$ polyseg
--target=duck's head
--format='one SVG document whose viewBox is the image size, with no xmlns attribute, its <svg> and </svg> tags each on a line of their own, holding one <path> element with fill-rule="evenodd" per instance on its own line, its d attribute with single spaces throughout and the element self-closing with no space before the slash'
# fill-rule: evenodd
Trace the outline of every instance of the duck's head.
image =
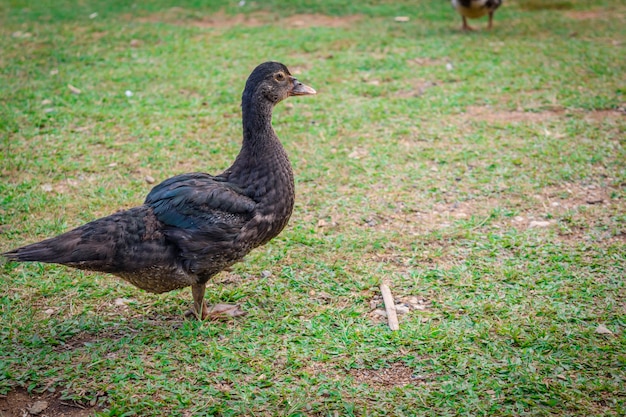
<svg viewBox="0 0 626 417">
<path fill-rule="evenodd" d="M 290 96 L 307 95 L 312 95 L 317 93 L 314 89 L 302 83 L 292 76 L 288 69 L 284 64 L 277 62 L 265 62 L 254 69 L 247 80 L 243 95 L 243 100 L 255 98 L 266 100 L 274 105 Z"/>
</svg>

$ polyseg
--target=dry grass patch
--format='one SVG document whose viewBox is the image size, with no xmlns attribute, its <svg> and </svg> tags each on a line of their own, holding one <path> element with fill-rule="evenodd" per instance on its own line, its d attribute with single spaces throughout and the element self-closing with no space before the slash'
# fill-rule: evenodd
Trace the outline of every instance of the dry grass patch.
<svg viewBox="0 0 626 417">
<path fill-rule="evenodd" d="M 492 123 L 509 123 L 530 122 L 534 123 L 539 122 L 543 122 L 553 118 L 562 116 L 565 112 L 562 110 L 553 110 L 538 112 L 512 111 L 507 111 L 484 106 L 468 106 L 464 112 L 454 117 L 460 117 L 466 120 L 477 120 Z"/>
<path fill-rule="evenodd" d="M 145 16 L 136 18 L 132 17 L 127 18 L 143 23 L 165 23 L 180 26 L 192 26 L 204 28 L 229 29 L 235 27 L 256 27 L 270 25 L 275 25 L 288 28 L 328 27 L 333 28 L 347 27 L 361 20 L 362 16 L 358 15 L 342 16 L 329 16 L 321 14 L 299 14 L 283 17 L 267 11 L 260 11 L 248 14 L 241 14 L 229 15 L 222 11 L 211 15 L 203 16 L 193 15 L 190 11 L 177 7 Z"/>
<path fill-rule="evenodd" d="M 620 13 L 616 13 L 615 10 L 605 9 L 597 9 L 595 10 L 568 11 L 564 13 L 568 17 L 575 20 L 604 20 L 615 19 L 624 20 L 624 14 Z"/>
</svg>

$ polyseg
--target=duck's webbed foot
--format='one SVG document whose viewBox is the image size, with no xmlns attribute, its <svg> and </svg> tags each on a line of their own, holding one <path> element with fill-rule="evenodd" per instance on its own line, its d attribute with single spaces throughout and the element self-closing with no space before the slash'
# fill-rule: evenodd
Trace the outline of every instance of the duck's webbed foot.
<svg viewBox="0 0 626 417">
<path fill-rule="evenodd" d="M 218 320 L 226 318 L 237 317 L 243 316 L 247 314 L 238 304 L 219 304 L 209 307 L 204 299 L 206 284 L 196 284 L 192 286 L 192 293 L 194 301 L 194 307 L 184 315 L 189 318 L 194 317 L 199 320 Z"/>
</svg>

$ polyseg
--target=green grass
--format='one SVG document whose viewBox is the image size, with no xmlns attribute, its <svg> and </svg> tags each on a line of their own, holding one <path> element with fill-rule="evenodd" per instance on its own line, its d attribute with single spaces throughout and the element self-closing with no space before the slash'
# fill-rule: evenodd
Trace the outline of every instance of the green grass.
<svg viewBox="0 0 626 417">
<path fill-rule="evenodd" d="M 200 323 L 181 318 L 191 303 L 190 290 L 152 296 L 112 277 L 52 265 L 0 263 L 0 395 L 21 387 L 97 406 L 98 415 L 245 416 L 449 416 L 618 416 L 626 414 L 625 162 L 626 104 L 626 6 L 619 0 L 569 2 L 510 0 L 496 13 L 494 31 L 485 31 L 486 19 L 473 23 L 482 30 L 466 35 L 448 2 L 270 1 L 237 6 L 237 2 L 170 2 L 16 1 L 0 3 L 0 251 L 45 238 L 103 215 L 139 204 L 150 190 L 146 174 L 159 181 L 184 171 L 220 172 L 234 159 L 240 144 L 239 96 L 248 73 L 261 61 L 278 60 L 297 70 L 299 79 L 317 89 L 319 96 L 289 99 L 275 110 L 274 125 L 291 157 L 297 181 L 297 204 L 289 226 L 281 235 L 208 285 L 208 302 L 239 302 L 249 315 L 228 322 Z M 400 331 L 393 332 L 369 314 L 385 279 L 397 298 L 419 297 L 426 307 L 401 316 Z M 209 17 L 216 13 L 234 23 L 211 26 Z M 306 13 L 303 27 L 293 25 L 293 15 Z M 595 333 L 601 323 L 614 334 Z M 410 16 L 409 23 L 394 22 L 398 15 Z M 231 16 L 247 14 L 247 25 Z M 82 91 L 73 95 L 68 83 Z M 548 227 L 530 227 L 545 220 Z"/>
</svg>

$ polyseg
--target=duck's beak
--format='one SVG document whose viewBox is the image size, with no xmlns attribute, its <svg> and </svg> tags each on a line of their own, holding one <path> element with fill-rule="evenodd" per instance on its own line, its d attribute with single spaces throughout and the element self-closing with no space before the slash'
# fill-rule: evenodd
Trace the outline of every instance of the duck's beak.
<svg viewBox="0 0 626 417">
<path fill-rule="evenodd" d="M 292 87 L 289 93 L 290 96 L 307 95 L 312 95 L 316 94 L 316 90 L 311 87 L 304 84 L 298 81 L 295 77 L 291 77 L 292 83 Z"/>
</svg>

